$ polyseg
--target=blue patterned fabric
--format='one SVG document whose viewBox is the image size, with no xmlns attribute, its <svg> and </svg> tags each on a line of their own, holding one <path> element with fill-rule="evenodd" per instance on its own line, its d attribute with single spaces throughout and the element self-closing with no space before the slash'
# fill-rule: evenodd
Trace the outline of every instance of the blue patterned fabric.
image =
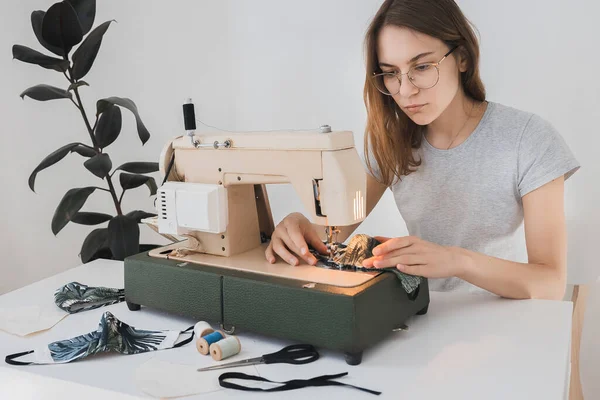
<svg viewBox="0 0 600 400">
<path fill-rule="evenodd" d="M 92 287 L 76 282 L 71 282 L 56 290 L 54 295 L 55 303 L 58 307 L 72 314 L 87 310 L 90 310 L 121 302 L 125 300 L 124 289 L 120 289 L 103 287 Z"/>
<path fill-rule="evenodd" d="M 4 358 L 7 364 L 15 365 L 66 363 L 78 360 L 99 353 L 115 352 L 127 355 L 178 347 L 188 344 L 194 337 L 193 325 L 184 331 L 161 331 L 137 329 L 119 320 L 111 313 L 107 311 L 103 314 L 96 330 L 92 332 L 72 338 L 51 343 L 45 347 L 20 353 L 9 355 Z M 18 361 L 14 360 L 33 353 L 34 361 Z M 189 334 L 190 337 L 177 343 L 182 334 Z"/>
</svg>

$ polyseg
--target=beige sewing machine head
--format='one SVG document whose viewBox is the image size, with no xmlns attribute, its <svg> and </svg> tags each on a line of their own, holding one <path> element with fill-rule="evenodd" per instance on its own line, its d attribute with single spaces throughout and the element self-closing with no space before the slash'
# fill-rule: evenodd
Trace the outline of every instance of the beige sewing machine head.
<svg viewBox="0 0 600 400">
<path fill-rule="evenodd" d="M 273 222 L 265 184 L 290 183 L 302 202 L 312 223 L 322 225 L 325 229 L 354 224 L 365 219 L 366 174 L 354 145 L 352 132 L 346 131 L 332 132 L 327 125 L 318 130 L 294 132 L 288 131 L 257 133 L 215 133 L 178 137 L 166 146 L 159 161 L 161 172 L 164 177 L 173 159 L 168 179 L 157 193 L 157 230 L 160 234 L 183 236 L 193 239 L 190 243 L 198 252 L 227 256 L 238 254 L 260 245 L 274 231 Z"/>
<path fill-rule="evenodd" d="M 346 352 L 347 363 L 354 365 L 360 362 L 363 350 L 381 340 L 415 313 L 428 310 L 429 292 L 426 283 L 410 297 L 399 278 L 380 269 L 365 271 L 359 268 L 339 268 L 322 261 L 313 266 L 301 261 L 299 265 L 291 265 L 278 257 L 274 264 L 266 260 L 265 250 L 274 225 L 265 188 L 267 184 L 290 183 L 302 202 L 306 215 L 314 223 L 325 227 L 355 224 L 365 218 L 367 172 L 355 149 L 352 132 L 332 132 L 326 128 L 321 132 L 214 133 L 179 137 L 166 146 L 160 158 L 161 171 L 169 179 L 158 191 L 157 201 L 158 215 L 153 226 L 162 234 L 188 237 L 174 243 L 126 258 L 124 264 L 125 297 L 129 310 L 139 310 L 142 305 L 198 320 L 217 322 L 226 333 L 248 332 L 315 345 L 319 347 Z"/>
</svg>

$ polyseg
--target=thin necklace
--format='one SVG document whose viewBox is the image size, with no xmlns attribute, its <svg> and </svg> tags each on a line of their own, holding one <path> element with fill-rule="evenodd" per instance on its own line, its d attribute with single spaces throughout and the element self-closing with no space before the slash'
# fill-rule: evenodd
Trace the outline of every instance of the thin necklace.
<svg viewBox="0 0 600 400">
<path fill-rule="evenodd" d="M 459 130 L 450 143 L 446 149 L 447 150 L 449 150 L 454 142 L 466 125 L 469 120 L 471 119 L 473 110 L 475 106 L 474 104 L 473 104 L 468 117 L 463 125 Z M 477 107 L 478 110 L 485 101 L 482 101 Z"/>
</svg>

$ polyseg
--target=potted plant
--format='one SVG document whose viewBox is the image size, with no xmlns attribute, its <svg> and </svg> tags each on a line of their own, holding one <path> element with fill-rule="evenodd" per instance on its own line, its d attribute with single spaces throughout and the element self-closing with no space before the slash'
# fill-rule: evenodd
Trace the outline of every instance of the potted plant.
<svg viewBox="0 0 600 400">
<path fill-rule="evenodd" d="M 147 185 L 151 196 L 156 194 L 157 186 L 154 178 L 146 174 L 158 171 L 158 162 L 129 162 L 114 168 L 109 156 L 105 151 L 119 136 L 122 126 L 122 107 L 135 115 L 138 134 L 143 146 L 151 136 L 141 119 L 135 103 L 128 98 L 112 97 L 99 99 L 96 104 L 96 115 L 90 119 L 85 111 L 80 94 L 84 86 L 90 86 L 83 79 L 92 67 L 100 48 L 104 35 L 113 21 L 106 21 L 93 29 L 96 11 L 96 0 L 66 0 L 54 4 L 46 11 L 33 11 L 31 15 L 32 29 L 39 43 L 56 56 L 50 56 L 20 44 L 12 47 L 12 58 L 63 74 L 67 81 L 64 88 L 41 84 L 26 89 L 19 95 L 23 98 L 28 97 L 38 101 L 69 100 L 80 113 L 88 135 L 89 143 L 79 142 L 69 143 L 52 152 L 34 169 L 29 178 L 29 186 L 33 192 L 37 173 L 58 162 L 70 153 L 76 153 L 84 158 L 83 166 L 98 179 L 103 180 L 104 188 L 97 185 L 74 188 L 67 191 L 55 210 L 51 225 L 52 232 L 57 235 L 69 222 L 93 226 L 108 223 L 107 226 L 94 228 L 84 240 L 80 252 L 81 259 L 85 263 L 97 258 L 109 258 L 121 260 L 130 255 L 156 247 L 156 245 L 140 245 L 139 236 L 140 219 L 156 215 L 139 210 L 135 210 L 125 213 L 121 206 L 124 193 L 128 190 Z M 94 212 L 80 211 L 93 192 L 105 192 L 110 197 L 115 208 L 114 215 Z M 120 189 L 118 193 L 114 182 L 117 172 Z"/>
</svg>

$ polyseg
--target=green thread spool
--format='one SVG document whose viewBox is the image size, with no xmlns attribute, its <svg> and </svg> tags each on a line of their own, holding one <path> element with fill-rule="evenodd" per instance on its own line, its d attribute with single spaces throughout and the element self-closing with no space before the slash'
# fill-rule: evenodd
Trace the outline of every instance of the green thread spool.
<svg viewBox="0 0 600 400">
<path fill-rule="evenodd" d="M 216 361 L 220 361 L 237 354 L 241 351 L 241 343 L 236 336 L 230 336 L 218 342 L 216 342 L 210 345 L 210 351 L 212 358 Z"/>
<path fill-rule="evenodd" d="M 215 343 L 224 339 L 226 335 L 220 331 L 215 331 L 204 336 L 197 339 L 196 344 L 197 349 L 201 354 L 206 355 L 210 352 L 210 346 Z"/>
</svg>

